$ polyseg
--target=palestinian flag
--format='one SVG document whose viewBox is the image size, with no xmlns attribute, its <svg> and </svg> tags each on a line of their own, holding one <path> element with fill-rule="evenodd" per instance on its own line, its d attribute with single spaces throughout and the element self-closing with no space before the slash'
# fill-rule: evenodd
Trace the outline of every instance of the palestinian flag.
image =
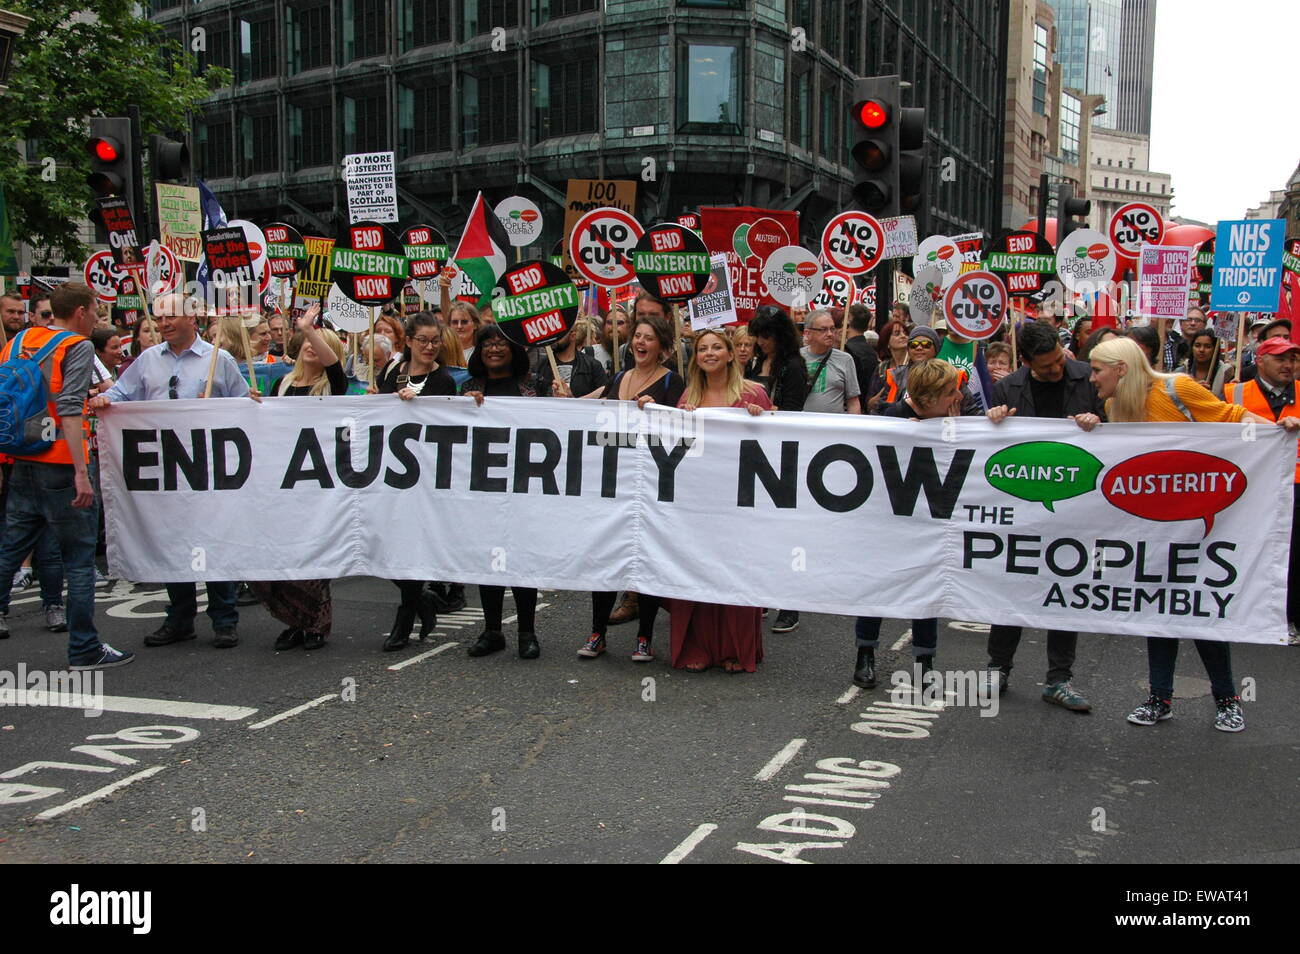
<svg viewBox="0 0 1300 954">
<path fill-rule="evenodd" d="M 488 207 L 481 192 L 479 191 L 452 259 L 480 291 L 481 295 L 478 304 L 480 308 L 488 306 L 491 301 L 493 288 L 507 267 L 506 249 L 510 247 L 508 237 L 496 216 Z"/>
</svg>

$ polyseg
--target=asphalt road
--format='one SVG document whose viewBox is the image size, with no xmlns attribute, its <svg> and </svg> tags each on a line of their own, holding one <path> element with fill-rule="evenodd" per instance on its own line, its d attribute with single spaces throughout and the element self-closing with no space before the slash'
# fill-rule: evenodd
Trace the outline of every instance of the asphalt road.
<svg viewBox="0 0 1300 954">
<path fill-rule="evenodd" d="M 1045 634 L 1026 631 L 1010 688 L 994 716 L 958 691 L 943 707 L 907 708 L 889 697 L 891 671 L 910 664 L 903 621 L 887 622 L 882 639 L 880 688 L 863 694 L 852 687 L 852 620 L 808 614 L 793 634 L 765 634 L 766 659 L 755 675 L 692 674 L 630 661 L 635 626 L 611 629 L 611 652 L 590 662 L 574 655 L 588 631 L 590 604 L 585 593 L 543 593 L 539 619 L 542 659 L 522 662 L 512 651 L 472 660 L 464 650 L 480 629 L 476 609 L 445 619 L 434 638 L 393 655 L 378 651 L 396 604 L 396 589 L 384 581 L 361 579 L 335 584 L 335 636 L 323 651 L 275 653 L 270 645 L 281 627 L 258 606 L 241 610 L 239 648 L 216 651 L 204 616 L 197 641 L 150 650 L 141 643 L 162 617 L 162 590 L 121 584 L 101 597 L 98 615 L 106 642 L 139 653 L 135 664 L 103 674 L 109 711 L 90 719 L 78 709 L 0 705 L 0 860 L 12 862 L 727 862 L 1252 862 L 1300 861 L 1300 826 L 1293 811 L 1300 756 L 1294 730 L 1300 650 L 1252 645 L 1234 648 L 1235 676 L 1253 681 L 1244 734 L 1216 733 L 1208 684 L 1192 647 L 1183 645 L 1174 720 L 1149 728 L 1131 727 L 1123 718 L 1145 695 L 1145 644 L 1131 637 L 1083 636 L 1074 681 L 1093 701 L 1094 713 L 1078 715 L 1040 701 Z M 65 636 L 44 632 L 33 591 L 24 591 L 11 612 L 12 639 L 0 642 L 0 670 L 56 670 L 65 665 Z M 951 671 L 977 670 L 985 662 L 983 626 L 943 622 L 938 666 Z M 659 619 L 658 651 L 667 655 L 667 618 Z"/>
</svg>

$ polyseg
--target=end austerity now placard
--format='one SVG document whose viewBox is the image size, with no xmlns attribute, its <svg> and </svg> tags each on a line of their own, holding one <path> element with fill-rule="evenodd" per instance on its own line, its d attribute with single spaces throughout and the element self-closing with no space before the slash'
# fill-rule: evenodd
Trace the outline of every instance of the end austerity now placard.
<svg viewBox="0 0 1300 954">
<path fill-rule="evenodd" d="M 118 577 L 161 581 L 322 578 L 362 575 L 575 589 L 621 589 L 712 602 L 911 619 L 935 616 L 1057 629 L 1277 643 L 1286 642 L 1285 597 L 1296 440 L 1277 428 L 1219 424 L 1107 424 L 1086 435 L 1069 421 L 956 419 L 916 422 L 805 413 L 750 415 L 730 409 L 699 412 L 581 400 L 430 398 L 405 402 L 360 398 L 176 401 L 116 405 L 102 415 L 99 429 L 110 567 Z M 273 513 L 283 533 L 266 534 L 249 513 Z"/>
</svg>

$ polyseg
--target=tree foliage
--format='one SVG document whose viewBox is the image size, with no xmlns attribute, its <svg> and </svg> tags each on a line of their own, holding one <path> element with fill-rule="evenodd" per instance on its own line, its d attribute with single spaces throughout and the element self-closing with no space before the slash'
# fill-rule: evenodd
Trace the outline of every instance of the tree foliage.
<svg viewBox="0 0 1300 954">
<path fill-rule="evenodd" d="M 33 246 L 37 262 L 60 257 L 69 262 L 81 262 L 87 253 L 78 236 L 78 225 L 94 207 L 85 179 L 91 165 L 86 146 L 88 116 L 125 116 L 129 104 L 140 107 L 142 140 L 154 133 L 177 135 L 189 131 L 189 112 L 214 89 L 230 84 L 230 71 L 211 66 L 201 74 L 196 60 L 180 43 L 167 38 L 161 26 L 142 17 L 140 3 L 122 0 L 4 0 L 7 9 L 33 18 L 26 32 L 15 42 L 7 93 L 0 94 L 0 149 L 18 161 L 0 163 L 0 182 L 7 196 L 13 238 Z M 35 143 L 31 153 L 19 152 L 23 139 Z"/>
</svg>

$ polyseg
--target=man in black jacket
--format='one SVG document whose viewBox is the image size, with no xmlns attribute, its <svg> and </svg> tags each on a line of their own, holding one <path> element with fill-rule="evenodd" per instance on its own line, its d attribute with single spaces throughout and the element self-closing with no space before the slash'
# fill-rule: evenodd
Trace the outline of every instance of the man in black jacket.
<svg viewBox="0 0 1300 954">
<path fill-rule="evenodd" d="M 1090 380 L 1091 370 L 1088 363 L 1067 359 L 1055 327 L 1048 321 L 1027 322 L 1018 332 L 1017 341 L 1023 366 L 1000 381 L 994 387 L 991 407 L 986 416 L 995 424 L 1010 416 L 1053 418 L 1072 418 L 1094 414 L 1100 421 L 1104 414 L 1103 404 Z M 1090 712 L 1090 703 L 1071 686 L 1072 666 L 1076 656 L 1077 632 L 1049 631 L 1047 642 L 1048 668 L 1043 700 L 1079 712 Z M 1017 626 L 992 625 L 988 641 L 989 675 L 1001 693 L 1006 691 L 1015 652 L 1023 630 Z"/>
<path fill-rule="evenodd" d="M 572 393 L 578 397 L 584 397 L 597 389 L 605 386 L 607 377 L 601 362 L 586 349 L 580 350 L 576 348 L 574 332 L 572 328 L 554 347 L 557 365 L 561 375 Z M 537 349 L 543 352 L 543 356 L 537 370 L 537 384 L 536 389 L 538 396 L 547 397 L 552 396 L 553 374 L 549 360 L 544 355 L 544 349 Z"/>
<path fill-rule="evenodd" d="M 879 359 L 876 349 L 865 337 L 865 332 L 869 330 L 873 319 L 871 312 L 860 303 L 849 306 L 844 318 L 849 324 L 844 350 L 854 358 L 858 375 L 863 413 L 866 413 L 866 401 L 869 396 L 869 386 L 877 370 Z"/>
</svg>

